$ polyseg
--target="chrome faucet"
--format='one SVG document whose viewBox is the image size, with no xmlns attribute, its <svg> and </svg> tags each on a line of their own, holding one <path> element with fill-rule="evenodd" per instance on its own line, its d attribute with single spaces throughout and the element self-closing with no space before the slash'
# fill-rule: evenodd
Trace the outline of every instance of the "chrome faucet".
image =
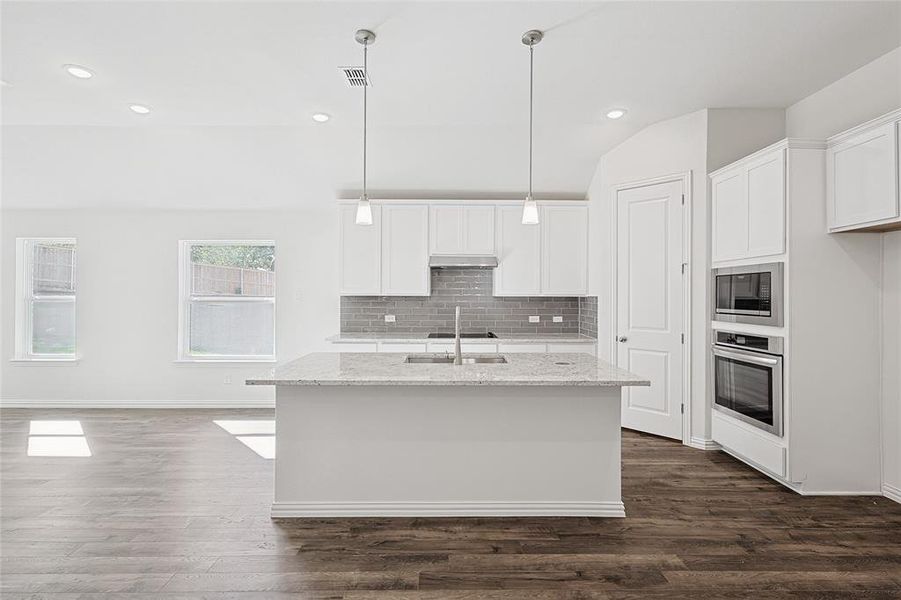
<svg viewBox="0 0 901 600">
<path fill-rule="evenodd" d="M 461 311 L 460 306 L 456 306 L 455 311 L 455 352 L 454 365 L 462 365 L 461 338 L 461 328 L 460 323 Z"/>
</svg>

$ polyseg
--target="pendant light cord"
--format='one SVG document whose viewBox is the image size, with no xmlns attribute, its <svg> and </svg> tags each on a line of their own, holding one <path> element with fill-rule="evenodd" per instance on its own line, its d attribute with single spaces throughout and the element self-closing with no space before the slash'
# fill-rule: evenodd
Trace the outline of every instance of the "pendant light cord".
<svg viewBox="0 0 901 600">
<path fill-rule="evenodd" d="M 368 78 L 368 41 L 363 43 L 364 49 L 364 83 L 363 81 L 364 92 L 363 139 L 363 196 L 367 198 L 367 100 Z"/>
<path fill-rule="evenodd" d="M 533 51 L 534 47 L 533 43 L 529 43 L 530 61 L 530 77 L 529 100 L 529 192 L 528 194 L 530 199 L 532 196 L 532 180 L 533 144 Z"/>
</svg>

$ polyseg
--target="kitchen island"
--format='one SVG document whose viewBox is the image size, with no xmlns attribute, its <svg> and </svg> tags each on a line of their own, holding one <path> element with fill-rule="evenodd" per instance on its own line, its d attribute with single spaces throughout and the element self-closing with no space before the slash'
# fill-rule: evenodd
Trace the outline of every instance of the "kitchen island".
<svg viewBox="0 0 901 600">
<path fill-rule="evenodd" d="M 625 516 L 621 495 L 621 387 L 649 385 L 649 381 L 586 354 L 506 354 L 504 364 L 459 364 L 409 363 L 404 353 L 313 353 L 276 368 L 246 384 L 276 386 L 276 448 L 273 517 L 416 516 Z"/>
</svg>

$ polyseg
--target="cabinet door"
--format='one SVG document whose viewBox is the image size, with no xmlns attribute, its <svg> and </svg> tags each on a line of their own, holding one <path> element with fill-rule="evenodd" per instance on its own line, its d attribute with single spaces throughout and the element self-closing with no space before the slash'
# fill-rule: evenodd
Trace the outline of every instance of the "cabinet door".
<svg viewBox="0 0 901 600">
<path fill-rule="evenodd" d="M 357 295 L 366 296 L 379 295 L 381 290 L 380 274 L 381 270 L 381 210 L 379 206 L 372 204 L 373 225 L 364 226 L 355 224 L 356 204 L 340 204 L 339 212 L 339 287 L 341 295 Z"/>
<path fill-rule="evenodd" d="M 463 253 L 475 255 L 493 255 L 495 251 L 495 211 L 494 206 L 478 205 L 480 206 L 464 206 L 463 211 Z"/>
<path fill-rule="evenodd" d="M 542 236 L 541 241 L 542 260 L 541 277 L 541 294 L 555 296 L 587 295 L 588 281 L 588 221 L 587 206 L 559 205 L 547 204 L 540 207 Z"/>
<path fill-rule="evenodd" d="M 538 295 L 540 291 L 540 225 L 525 225 L 521 224 L 522 206 L 509 206 L 498 206 L 496 210 L 496 235 L 498 266 L 494 271 L 494 296 L 525 296 Z"/>
<path fill-rule="evenodd" d="M 742 258 L 746 256 L 748 249 L 748 199 L 746 191 L 746 173 L 744 169 L 738 168 L 718 177 L 712 183 L 712 258 L 713 262 Z"/>
<path fill-rule="evenodd" d="M 855 136 L 827 149 L 827 188 L 829 227 L 835 229 L 899 218 L 897 160 L 896 123 L 889 123 Z"/>
<path fill-rule="evenodd" d="M 399 204 L 395 205 L 383 205 L 381 210 L 382 222 L 382 295 L 430 295 L 430 276 L 428 263 L 429 249 L 428 236 L 429 209 L 428 205 L 416 205 Z"/>
<path fill-rule="evenodd" d="M 430 209 L 430 253 L 442 255 L 457 255 L 463 253 L 463 207 L 455 205 L 432 205 Z"/>
<path fill-rule="evenodd" d="M 760 257 L 783 254 L 785 246 L 785 157 L 783 149 L 778 151 L 748 166 L 747 175 L 748 215 L 748 257 Z"/>
</svg>

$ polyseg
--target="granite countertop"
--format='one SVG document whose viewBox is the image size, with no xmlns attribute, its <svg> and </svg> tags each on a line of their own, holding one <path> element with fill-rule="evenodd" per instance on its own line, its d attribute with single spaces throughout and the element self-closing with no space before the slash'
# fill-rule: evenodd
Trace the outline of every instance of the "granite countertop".
<svg viewBox="0 0 901 600">
<path fill-rule="evenodd" d="M 517 353 L 503 354 L 509 363 L 460 365 L 444 364 L 409 364 L 404 362 L 408 353 L 313 353 L 275 368 L 264 374 L 246 381 L 247 385 L 332 385 L 336 386 L 363 385 L 432 385 L 455 386 L 486 385 L 509 386 L 580 386 L 603 387 L 628 386 L 650 386 L 649 380 L 618 368 L 593 356 L 576 353 Z M 463 356 L 478 356 L 470 353 Z"/>
<path fill-rule="evenodd" d="M 527 333 L 525 334 L 500 334 L 495 338 L 464 338 L 463 340 L 466 344 L 481 343 L 597 343 L 597 338 L 576 334 L 543 334 Z M 374 342 L 397 343 L 425 343 L 429 342 L 446 343 L 453 343 L 453 338 L 428 338 L 426 334 L 356 333 L 344 333 L 331 336 L 325 340 L 335 343 L 369 343 Z"/>
</svg>

